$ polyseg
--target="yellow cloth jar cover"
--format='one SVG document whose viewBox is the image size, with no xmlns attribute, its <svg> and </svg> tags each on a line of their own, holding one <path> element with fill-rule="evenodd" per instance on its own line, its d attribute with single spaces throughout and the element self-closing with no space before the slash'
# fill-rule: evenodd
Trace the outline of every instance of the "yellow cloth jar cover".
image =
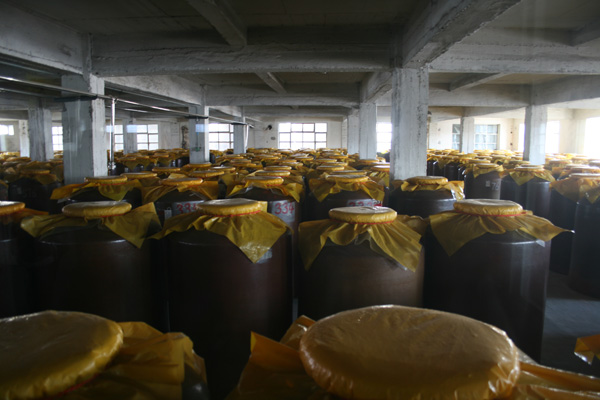
<svg viewBox="0 0 600 400">
<path fill-rule="evenodd" d="M 198 205 L 198 210 L 191 213 L 181 214 L 166 220 L 162 231 L 156 234 L 151 238 L 160 239 L 174 232 L 182 232 L 192 229 L 200 231 L 205 230 L 226 237 L 235 245 L 254 263 L 261 259 L 280 237 L 287 232 L 289 228 L 287 224 L 277 217 L 266 212 L 267 203 L 244 199 L 225 199 L 208 201 Z"/>
<path fill-rule="evenodd" d="M 293 198 L 297 202 L 301 202 L 304 192 L 304 186 L 299 183 L 291 181 L 285 182 L 285 179 L 280 177 L 256 176 L 246 176 L 241 182 L 235 183 L 228 187 L 227 198 L 253 188 L 259 188 L 269 190 L 275 194 Z"/>
<path fill-rule="evenodd" d="M 600 196 L 600 174 L 572 174 L 567 178 L 550 183 L 551 190 L 555 190 L 563 196 L 575 202 L 576 202 L 585 198 L 592 204 L 596 202 Z"/>
<path fill-rule="evenodd" d="M 575 354 L 580 358 L 586 362 L 591 365 L 595 357 L 596 358 L 600 359 L 600 334 L 596 335 L 579 338 L 577 339 L 575 347 Z"/>
<path fill-rule="evenodd" d="M 51 200 L 58 200 L 72 196 L 75 193 L 81 190 L 89 188 L 96 188 L 101 195 L 115 201 L 121 201 L 129 191 L 135 188 L 141 188 L 142 186 L 138 180 L 128 180 L 128 178 L 124 176 L 101 176 L 99 177 L 90 177 L 86 178 L 86 182 L 82 184 L 72 184 L 57 188 L 53 192 L 51 196 Z"/>
<path fill-rule="evenodd" d="M 401 191 L 409 192 L 425 190 L 428 191 L 443 190 L 450 191 L 456 200 L 460 200 L 464 199 L 464 181 L 448 181 L 448 179 L 444 177 L 430 176 L 418 176 L 420 177 L 415 177 L 404 180 L 396 180 L 391 183 L 395 189 L 400 188 Z"/>
<path fill-rule="evenodd" d="M 508 172 L 508 175 L 520 186 L 526 183 L 535 178 L 538 178 L 546 181 L 553 182 L 555 181 L 551 171 L 547 170 L 542 166 L 526 165 L 516 167 L 514 170 Z"/>
<path fill-rule="evenodd" d="M 43 185 L 45 185 L 57 182 L 59 180 L 57 176 L 51 173 L 50 169 L 24 169 L 15 172 L 11 171 L 7 171 L 5 174 L 5 180 L 10 183 L 22 178 L 31 179 L 36 181 Z"/>
<path fill-rule="evenodd" d="M 0 399 L 42 399 L 93 400 L 116 399 L 122 400 L 181 399 L 183 384 L 207 383 L 203 360 L 193 353 L 191 340 L 181 333 L 162 333 L 141 322 L 129 322 L 117 323 L 94 315 L 75 312 L 44 311 L 40 313 L 0 320 Z"/>
<path fill-rule="evenodd" d="M 358 244 L 368 241 L 372 250 L 396 261 L 406 268 L 415 271 L 419 263 L 421 252 L 420 240 L 427 223 L 419 217 L 398 216 L 394 210 L 384 207 L 344 207 L 329 210 L 329 220 L 312 221 L 301 223 L 299 227 L 299 248 L 306 269 L 308 270 L 323 248 L 328 240 L 340 246 L 345 246 L 353 243 Z"/>
<path fill-rule="evenodd" d="M 52 233 L 55 229 L 71 227 L 82 227 L 99 225 L 108 229 L 139 248 L 141 247 L 149 232 L 160 228 L 160 223 L 153 204 L 146 204 L 131 211 L 131 204 L 124 202 L 101 201 L 97 202 L 85 202 L 69 204 L 63 208 L 63 215 L 36 216 L 22 220 L 20 227 L 34 237 L 41 237 Z"/>
<path fill-rule="evenodd" d="M 316 324 L 313 320 L 303 316 L 294 322 L 280 342 L 276 342 L 255 333 L 251 334 L 251 356 L 235 389 L 226 400 L 334 400 L 338 399 L 377 400 L 424 400 L 428 399 L 445 400 L 467 399 L 472 400 L 492 399 L 529 400 L 580 400 L 600 399 L 600 379 L 530 364 L 524 361 L 515 363 L 515 354 L 503 332 L 489 325 L 460 316 L 429 310 L 395 306 L 383 306 L 349 311 L 343 327 L 321 320 L 332 334 L 329 338 L 321 328 L 311 339 L 304 339 Z M 317 347 L 332 343 L 340 352 L 340 357 L 331 357 L 331 365 L 337 372 L 354 374 L 344 376 L 353 390 L 360 384 L 368 388 L 372 386 L 381 393 L 380 383 L 383 377 L 390 377 L 389 384 L 394 387 L 404 380 L 410 382 L 399 389 L 404 390 L 411 387 L 418 391 L 417 396 L 394 396 L 391 390 L 378 397 L 373 392 L 362 398 L 354 391 L 350 395 L 338 397 L 318 386 L 309 374 L 311 370 L 300 351 L 300 342 Z M 426 376 L 434 371 L 429 368 L 446 369 L 448 378 L 445 382 L 441 376 L 434 376 L 435 381 L 425 380 Z M 479 333 L 473 344 L 455 334 L 459 329 L 467 330 L 467 339 Z M 425 373 L 409 381 L 410 374 L 415 374 L 414 365 L 425 369 Z M 353 339 L 342 343 L 341 339 L 366 336 L 358 345 L 352 345 Z M 367 347 L 381 347 L 377 358 L 367 352 Z M 471 375 L 455 373 L 467 369 L 469 364 L 477 370 Z M 373 329 L 364 329 L 378 319 L 384 323 Z M 449 386 L 464 383 L 460 390 L 446 391 Z M 386 344 L 373 339 L 374 335 L 391 341 Z M 327 349 L 317 357 L 327 357 L 331 350 Z M 397 334 L 400 330 L 402 336 L 411 338 L 402 342 Z M 364 324 L 362 332 L 353 332 L 357 327 Z M 391 315 L 377 316 L 383 309 Z M 351 357 L 350 361 L 342 362 L 341 357 Z M 404 362 L 407 358 L 416 359 L 414 363 Z M 394 352 L 402 352 L 399 356 L 393 357 Z M 387 330 L 388 338 L 384 337 L 383 330 Z M 358 370 L 358 378 L 352 380 Z M 416 387 L 419 382 L 423 391 Z M 340 318 L 339 314 L 330 318 Z M 489 360 L 497 360 L 495 365 Z"/>
<path fill-rule="evenodd" d="M 466 171 L 467 174 L 472 173 L 475 179 L 480 175 L 481 175 L 493 172 L 500 172 L 504 171 L 503 166 L 487 162 L 482 163 L 478 163 L 472 164 L 471 162 Z"/>
<path fill-rule="evenodd" d="M 142 188 L 142 200 L 143 204 L 152 203 L 158 200 L 165 195 L 171 192 L 176 191 L 182 192 L 191 191 L 196 192 L 211 200 L 217 199 L 219 192 L 218 181 L 208 181 L 204 182 L 201 178 L 185 178 L 168 178 L 161 181 L 159 186 L 146 187 Z"/>
<path fill-rule="evenodd" d="M 341 176 L 329 175 L 324 178 L 318 179 L 311 179 L 309 182 L 310 189 L 317 200 L 321 202 L 331 194 L 338 193 L 342 191 L 361 191 L 368 195 L 371 198 L 383 202 L 385 194 L 384 187 L 371 179 L 363 175 L 357 175 Z"/>
<path fill-rule="evenodd" d="M 519 204 L 511 201 L 486 199 L 459 200 L 454 205 L 454 210 L 429 216 L 430 225 L 433 233 L 446 252 L 450 256 L 471 240 L 475 239 L 487 233 L 496 234 L 503 234 L 507 232 L 518 230 L 543 241 L 548 241 L 565 230 L 555 226 L 549 221 L 543 218 L 535 216 L 529 211 L 524 211 Z"/>
</svg>

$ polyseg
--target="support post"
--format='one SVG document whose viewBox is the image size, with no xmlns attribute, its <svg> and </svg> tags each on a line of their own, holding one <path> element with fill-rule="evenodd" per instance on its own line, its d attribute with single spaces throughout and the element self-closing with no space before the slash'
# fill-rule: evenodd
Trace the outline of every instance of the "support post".
<svg viewBox="0 0 600 400">
<path fill-rule="evenodd" d="M 526 107 L 525 118 L 525 138 L 523 158 L 534 165 L 545 165 L 545 159 L 546 128 L 547 122 L 547 106 L 531 105 Z"/>
<path fill-rule="evenodd" d="M 375 103 L 360 103 L 359 110 L 359 155 L 361 159 L 374 159 L 377 155 L 377 135 L 376 131 L 377 115 L 377 107 Z"/>
<path fill-rule="evenodd" d="M 123 120 L 123 148 L 124 154 L 135 153 L 137 150 L 137 142 L 136 129 L 134 129 L 136 122 L 136 118 L 131 118 L 129 119 Z"/>
<path fill-rule="evenodd" d="M 244 111 L 242 109 L 242 117 L 236 118 L 241 124 L 233 124 L 233 138 L 234 142 L 233 145 L 234 154 L 246 153 L 247 135 L 247 130 L 248 126 L 245 125 L 246 119 L 244 115 Z"/>
<path fill-rule="evenodd" d="M 475 148 L 475 128 L 474 117 L 461 117 L 460 138 L 460 151 L 464 153 L 472 153 Z"/>
<path fill-rule="evenodd" d="M 359 153 L 359 117 L 357 113 L 353 113 L 348 115 L 347 119 L 348 129 L 347 144 L 347 148 L 348 154 L 354 154 Z"/>
<path fill-rule="evenodd" d="M 190 118 L 189 123 L 189 137 L 190 163 L 199 163 L 210 162 L 209 142 L 208 121 L 207 119 L 194 118 Z M 208 116 L 209 111 L 207 106 L 189 106 L 189 112 L 195 114 L 204 115 Z"/>
<path fill-rule="evenodd" d="M 46 161 L 53 158 L 52 131 L 52 114 L 50 109 L 46 107 L 42 99 L 37 99 L 32 101 L 31 106 L 28 111 L 29 149 L 30 158 L 34 161 Z"/>
</svg>

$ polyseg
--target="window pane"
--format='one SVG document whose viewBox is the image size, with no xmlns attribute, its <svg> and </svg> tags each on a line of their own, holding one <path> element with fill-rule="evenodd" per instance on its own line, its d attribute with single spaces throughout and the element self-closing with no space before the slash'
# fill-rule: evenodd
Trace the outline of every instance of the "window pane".
<svg viewBox="0 0 600 400">
<path fill-rule="evenodd" d="M 392 136 L 390 132 L 384 132 L 382 133 L 378 133 L 377 137 L 377 141 L 380 142 L 384 142 L 391 143 Z"/>
<path fill-rule="evenodd" d="M 229 146 L 229 144 L 227 143 L 219 143 L 219 150 L 222 151 L 228 150 Z"/>
<path fill-rule="evenodd" d="M 148 141 L 148 135 L 146 134 L 137 134 L 137 143 L 147 143 Z"/>
<path fill-rule="evenodd" d="M 0 135 L 7 135 L 8 133 L 8 126 L 6 125 L 0 125 Z"/>
<path fill-rule="evenodd" d="M 302 124 L 296 123 L 295 124 L 291 124 L 292 133 L 293 132 L 302 132 Z"/>
<path fill-rule="evenodd" d="M 315 132 L 322 132 L 326 133 L 327 131 L 327 123 L 316 123 L 315 126 Z M 391 124 L 390 125 L 391 127 Z"/>
<path fill-rule="evenodd" d="M 158 143 L 158 134 L 152 134 L 148 135 L 149 137 L 149 143 Z"/>
<path fill-rule="evenodd" d="M 149 150 L 154 150 L 158 149 L 158 143 L 151 143 L 149 146 Z"/>
<path fill-rule="evenodd" d="M 123 144 L 115 144 L 115 151 L 123 151 L 124 149 Z"/>
<path fill-rule="evenodd" d="M 291 128 L 291 123 L 280 123 L 279 126 L 279 132 L 290 132 Z"/>
<path fill-rule="evenodd" d="M 290 146 L 292 150 L 297 150 L 303 148 L 303 143 L 301 142 L 291 142 L 291 144 Z"/>
<path fill-rule="evenodd" d="M 316 148 L 325 148 L 327 147 L 327 143 L 325 142 L 317 142 L 316 144 Z"/>
<path fill-rule="evenodd" d="M 217 142 L 218 140 L 218 133 L 209 133 L 209 142 Z"/>
<path fill-rule="evenodd" d="M 315 138 L 315 134 L 312 132 L 304 132 L 303 135 L 303 141 L 308 142 L 314 142 Z"/>
<path fill-rule="evenodd" d="M 52 139 L 53 145 L 57 145 L 62 143 L 62 137 L 57 135 L 53 135 Z"/>
<path fill-rule="evenodd" d="M 229 137 L 230 137 L 229 133 L 219 133 L 219 142 L 229 142 Z"/>
<path fill-rule="evenodd" d="M 322 142 L 326 141 L 327 135 L 326 133 L 320 133 L 316 134 L 316 141 L 320 141 Z"/>
<path fill-rule="evenodd" d="M 148 125 L 148 133 L 158 133 L 158 124 L 150 124 L 152 125 Z"/>
<path fill-rule="evenodd" d="M 123 135 L 119 135 L 117 133 L 114 137 L 115 139 L 115 143 L 123 143 Z"/>
<path fill-rule="evenodd" d="M 148 145 L 147 143 L 143 144 L 142 143 L 138 143 L 137 148 L 139 150 L 148 150 Z"/>
<path fill-rule="evenodd" d="M 212 150 L 218 150 L 219 148 L 219 147 L 218 143 L 216 143 L 212 142 L 214 143 L 209 143 L 209 149 Z"/>
<path fill-rule="evenodd" d="M 291 135 L 291 138 L 292 142 L 302 142 L 302 133 L 297 132 L 293 132 Z"/>
<path fill-rule="evenodd" d="M 288 133 L 282 133 L 279 135 L 280 141 L 280 142 L 284 141 L 285 142 L 290 142 L 291 138 L 291 135 Z"/>
<path fill-rule="evenodd" d="M 136 132 L 139 133 L 146 133 L 148 128 L 148 126 L 146 125 L 137 125 L 137 129 Z"/>
<path fill-rule="evenodd" d="M 137 126 L 135 125 L 127 125 L 126 128 L 127 133 L 136 133 L 137 131 Z"/>
<path fill-rule="evenodd" d="M 117 133 L 122 134 L 123 132 L 123 125 L 115 125 L 115 133 Z"/>
<path fill-rule="evenodd" d="M 53 146 L 53 150 L 56 151 L 62 151 L 63 149 L 63 145 L 61 144 L 59 145 L 57 145 Z"/>
<path fill-rule="evenodd" d="M 304 124 L 303 125 L 303 132 L 314 132 L 315 130 L 315 124 L 310 123 L 306 123 Z"/>
</svg>

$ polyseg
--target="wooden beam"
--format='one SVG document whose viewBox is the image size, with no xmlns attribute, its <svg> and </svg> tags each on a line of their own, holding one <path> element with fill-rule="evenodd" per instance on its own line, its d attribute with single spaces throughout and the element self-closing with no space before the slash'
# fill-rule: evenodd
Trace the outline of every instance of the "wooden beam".
<svg viewBox="0 0 600 400">
<path fill-rule="evenodd" d="M 282 94 L 288 93 L 287 92 L 282 81 L 271 72 L 257 72 L 256 75 L 268 85 L 272 89 L 277 93 Z"/>
<path fill-rule="evenodd" d="M 499 78 L 507 74 L 470 74 L 450 82 L 448 90 L 452 92 L 458 89 L 466 89 L 474 87 L 491 81 Z"/>
<path fill-rule="evenodd" d="M 578 46 L 600 38 L 600 19 L 595 19 L 597 20 L 592 21 L 584 26 L 571 32 L 571 45 Z"/>
<path fill-rule="evenodd" d="M 247 43 L 246 30 L 246 26 L 235 12 L 227 0 L 186 0 L 186 2 L 199 12 L 219 33 L 229 45 L 236 47 L 244 47 Z"/>
<path fill-rule="evenodd" d="M 430 63 L 454 45 L 475 32 L 522 0 L 446 0 L 444 1 L 427 1 L 425 7 L 415 12 L 402 32 L 401 38 L 395 45 L 401 47 L 394 52 L 397 56 L 396 66 L 409 67 L 419 67 Z"/>
</svg>

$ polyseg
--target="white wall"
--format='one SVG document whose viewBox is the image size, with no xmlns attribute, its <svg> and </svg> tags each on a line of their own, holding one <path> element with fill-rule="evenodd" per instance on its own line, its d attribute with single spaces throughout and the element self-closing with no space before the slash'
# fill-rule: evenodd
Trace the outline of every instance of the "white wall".
<svg viewBox="0 0 600 400">
<path fill-rule="evenodd" d="M 27 121 L 22 121 L 25 123 L 20 123 L 20 121 L 14 120 L 0 120 L 0 125 L 12 125 L 14 130 L 14 135 L 10 136 L 6 135 L 0 135 L 0 151 L 16 152 L 21 151 L 20 145 L 22 140 L 20 139 L 23 134 L 26 136 L 27 134 Z M 28 140 L 27 142 L 27 151 L 28 149 Z M 28 151 L 27 154 L 22 156 L 28 156 Z"/>
<path fill-rule="evenodd" d="M 429 139 L 428 148 L 433 149 L 438 149 L 443 150 L 452 148 L 452 124 L 460 124 L 460 119 L 453 119 L 444 121 L 430 123 L 429 130 Z"/>
<path fill-rule="evenodd" d="M 263 118 L 262 122 L 254 124 L 254 129 L 249 129 L 248 147 L 261 148 L 278 148 L 278 127 L 279 123 L 290 122 L 304 123 L 313 122 L 325 122 L 328 124 L 327 141 L 327 148 L 336 148 L 345 147 L 346 143 L 343 142 L 342 125 L 343 119 L 296 117 L 278 117 L 276 118 Z M 267 129 L 270 124 L 272 129 Z"/>
</svg>

